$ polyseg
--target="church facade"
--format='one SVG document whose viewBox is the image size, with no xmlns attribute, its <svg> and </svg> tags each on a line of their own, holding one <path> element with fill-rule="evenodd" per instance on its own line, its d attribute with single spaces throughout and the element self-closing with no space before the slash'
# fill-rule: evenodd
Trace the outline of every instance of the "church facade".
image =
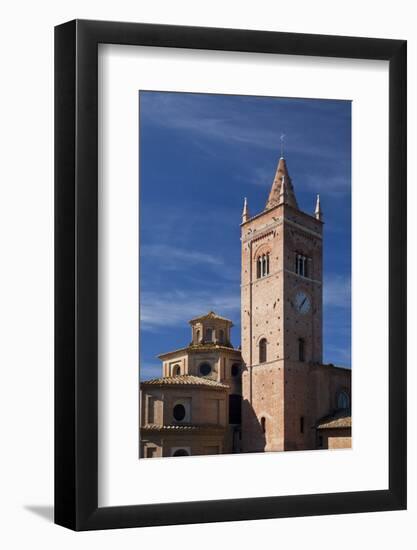
<svg viewBox="0 0 417 550">
<path fill-rule="evenodd" d="M 316 449 L 321 448 L 346 448 L 351 446 L 351 370 L 322 363 L 323 223 L 319 196 L 313 216 L 300 210 L 285 159 L 281 156 L 264 211 L 251 217 L 245 198 L 241 227 L 241 349 L 235 349 L 231 343 L 231 321 L 212 312 L 191 320 L 191 341 L 188 346 L 159 356 L 162 362 L 162 377 L 140 383 L 140 457 L 172 456 Z"/>
</svg>

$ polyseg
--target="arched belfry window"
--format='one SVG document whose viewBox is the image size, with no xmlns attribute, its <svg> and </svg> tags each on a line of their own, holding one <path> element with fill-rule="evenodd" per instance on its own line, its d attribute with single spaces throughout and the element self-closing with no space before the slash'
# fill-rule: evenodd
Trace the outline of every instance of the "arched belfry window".
<svg viewBox="0 0 417 550">
<path fill-rule="evenodd" d="M 218 339 L 220 343 L 224 343 L 224 330 L 220 329 L 219 332 L 219 334 Z"/>
<path fill-rule="evenodd" d="M 205 338 L 206 342 L 212 342 L 213 340 L 213 329 L 211 328 L 206 328 L 205 333 Z"/>
<path fill-rule="evenodd" d="M 259 363 L 263 363 L 267 361 L 267 342 L 266 338 L 262 338 L 259 342 Z"/>
<path fill-rule="evenodd" d="M 338 395 L 337 400 L 337 408 L 340 409 L 349 409 L 350 405 L 350 400 L 348 395 L 345 391 L 341 391 Z"/>
<path fill-rule="evenodd" d="M 196 343 L 199 343 L 200 341 L 200 334 L 201 334 L 199 329 L 197 329 L 195 335 L 196 333 Z"/>
<path fill-rule="evenodd" d="M 295 257 L 295 272 L 299 275 L 303 276 L 304 277 L 309 277 L 308 268 L 308 266 L 309 258 L 303 254 L 297 253 Z"/>
<path fill-rule="evenodd" d="M 267 252 L 258 256 L 257 259 L 256 264 L 257 278 L 265 277 L 265 276 L 269 275 L 270 269 L 270 254 L 271 253 Z"/>
</svg>

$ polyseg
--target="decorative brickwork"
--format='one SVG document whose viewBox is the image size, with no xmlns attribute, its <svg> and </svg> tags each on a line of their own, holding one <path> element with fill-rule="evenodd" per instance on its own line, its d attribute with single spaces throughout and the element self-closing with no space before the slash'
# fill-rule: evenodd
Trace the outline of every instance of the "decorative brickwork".
<svg viewBox="0 0 417 550">
<path fill-rule="evenodd" d="M 322 257 L 322 210 L 318 199 L 314 215 L 309 215 L 299 210 L 285 160 L 280 158 L 265 210 L 254 217 L 244 219 L 241 228 L 242 254 L 241 293 L 242 355 L 245 366 L 242 378 L 243 410 L 242 425 L 242 449 L 246 452 L 312 449 L 317 447 L 316 420 L 334 410 L 336 395 L 340 388 L 347 388 L 350 396 L 350 370 L 322 365 L 322 298 L 323 288 Z M 262 250 L 268 250 L 270 256 L 268 277 L 258 277 L 256 260 Z M 259 360 L 263 353 L 259 344 L 267 342 L 266 361 Z"/>
</svg>

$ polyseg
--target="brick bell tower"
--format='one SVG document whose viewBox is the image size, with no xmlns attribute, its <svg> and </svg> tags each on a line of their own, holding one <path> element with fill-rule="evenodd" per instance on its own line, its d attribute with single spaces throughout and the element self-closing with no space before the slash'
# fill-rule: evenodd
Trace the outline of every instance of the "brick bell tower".
<svg viewBox="0 0 417 550">
<path fill-rule="evenodd" d="M 299 208 L 285 159 L 281 155 L 265 209 L 251 218 L 245 198 L 241 228 L 242 256 L 241 293 L 242 356 L 245 366 L 242 378 L 242 451 L 253 452 L 309 449 L 315 448 L 316 393 L 320 390 L 315 368 L 322 360 L 322 214 L 318 195 L 314 215 L 302 212 Z"/>
</svg>

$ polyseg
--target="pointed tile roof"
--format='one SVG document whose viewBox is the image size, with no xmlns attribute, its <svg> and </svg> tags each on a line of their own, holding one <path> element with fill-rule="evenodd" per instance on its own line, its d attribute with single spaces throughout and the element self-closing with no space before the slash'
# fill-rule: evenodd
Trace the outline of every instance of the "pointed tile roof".
<svg viewBox="0 0 417 550">
<path fill-rule="evenodd" d="M 287 204 L 298 209 L 298 204 L 295 195 L 291 179 L 289 175 L 285 159 L 286 158 L 282 157 L 279 160 L 277 168 L 265 209 L 267 210 L 281 204 Z M 281 189 L 283 181 L 285 182 L 283 191 L 281 194 Z"/>
<path fill-rule="evenodd" d="M 207 314 L 194 318 L 189 321 L 189 324 L 192 324 L 198 321 L 209 320 L 211 319 L 225 321 L 229 323 L 233 326 L 232 321 L 224 317 L 218 315 L 213 311 L 209 311 Z"/>
</svg>

